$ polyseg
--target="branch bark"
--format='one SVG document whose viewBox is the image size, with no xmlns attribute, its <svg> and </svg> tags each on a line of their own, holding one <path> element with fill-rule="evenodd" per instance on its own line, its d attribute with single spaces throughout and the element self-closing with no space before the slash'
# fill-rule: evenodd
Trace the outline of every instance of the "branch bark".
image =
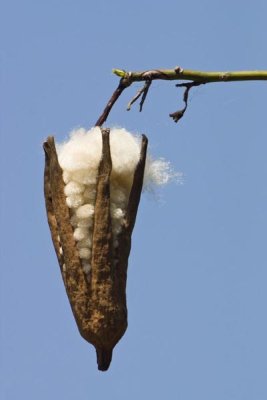
<svg viewBox="0 0 267 400">
<path fill-rule="evenodd" d="M 157 69 L 151 70 L 130 72 L 119 69 L 113 69 L 113 73 L 121 78 L 118 86 L 112 95 L 103 112 L 96 122 L 96 126 L 102 126 L 106 120 L 113 106 L 125 88 L 136 82 L 145 81 L 144 87 L 138 91 L 134 97 L 128 104 L 127 110 L 129 110 L 134 102 L 142 95 L 140 106 L 140 111 L 141 111 L 150 86 L 153 80 L 176 80 L 189 81 L 189 82 L 176 85 L 178 87 L 185 87 L 184 95 L 183 98 L 185 105 L 182 109 L 169 114 L 169 116 L 173 118 L 174 122 L 178 122 L 183 116 L 187 108 L 189 92 L 192 87 L 202 84 L 220 82 L 254 81 L 258 81 L 267 80 L 267 70 L 241 71 L 210 71 L 187 70 L 178 66 L 173 69 Z"/>
<path fill-rule="evenodd" d="M 100 116 L 95 124 L 95 126 L 99 126 L 100 127 L 103 125 L 107 118 L 113 106 L 120 96 L 124 89 L 130 85 L 131 83 L 127 77 L 125 78 L 121 78 L 121 79 L 118 86 L 114 92 L 113 93 L 105 108 L 103 112 Z"/>
<path fill-rule="evenodd" d="M 241 71 L 211 71 L 211 72 L 192 70 L 187 70 L 180 67 L 176 67 L 173 69 L 163 69 L 151 70 L 132 72 L 128 72 L 123 70 L 117 69 L 113 69 L 113 73 L 122 78 L 129 80 L 131 83 L 139 81 L 152 80 L 186 80 L 205 83 L 212 82 L 219 82 L 242 81 L 263 80 L 267 80 L 267 70 Z"/>
</svg>

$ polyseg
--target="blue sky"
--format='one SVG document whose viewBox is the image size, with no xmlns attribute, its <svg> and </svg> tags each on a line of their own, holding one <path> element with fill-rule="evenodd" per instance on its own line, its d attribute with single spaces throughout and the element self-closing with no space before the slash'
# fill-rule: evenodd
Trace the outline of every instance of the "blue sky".
<svg viewBox="0 0 267 400">
<path fill-rule="evenodd" d="M 148 134 L 151 154 L 169 159 L 174 168 L 184 174 L 184 185 L 171 184 L 155 196 L 143 195 L 135 229 L 129 266 L 128 295 L 129 328 L 115 349 L 110 371 L 103 373 L 97 370 L 94 349 L 79 336 L 62 283 L 46 220 L 43 195 L 43 162 L 42 143 L 49 134 L 54 134 L 58 141 L 65 139 L 70 130 L 79 126 L 91 127 L 95 122 L 119 80 L 110 73 L 114 67 L 130 70 L 181 67 L 206 70 L 266 69 L 266 23 L 267 5 L 265 1 L 166 1 L 161 4 L 150 1 L 74 1 L 2 0 L 0 17 L 1 147 L 1 337 L 0 392 L 3 400 L 36 399 L 111 399 L 244 400 L 267 400 L 267 319 L 266 315 L 267 239 L 266 84 L 257 82 L 206 85 L 192 90 L 188 112 L 177 126 L 167 115 L 182 106 L 182 95 L 172 82 L 154 82 L 141 114 L 136 107 L 126 113 L 126 104 L 140 86 L 136 84 L 127 89 L 116 104 L 108 121 L 109 126 L 122 126 L 132 131 Z"/>
</svg>

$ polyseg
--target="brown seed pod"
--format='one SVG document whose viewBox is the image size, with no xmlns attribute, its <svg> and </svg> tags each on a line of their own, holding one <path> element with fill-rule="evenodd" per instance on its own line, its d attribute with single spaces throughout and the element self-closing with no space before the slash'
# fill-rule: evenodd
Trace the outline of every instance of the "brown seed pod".
<svg viewBox="0 0 267 400">
<path fill-rule="evenodd" d="M 122 225 L 122 229 L 117 238 L 119 246 L 113 247 L 112 222 L 110 212 L 110 178 L 112 167 L 109 139 L 109 129 L 101 129 L 102 137 L 102 157 L 99 165 L 96 194 L 93 231 L 91 268 L 89 281 L 84 271 L 73 234 L 73 228 L 70 222 L 70 211 L 67 205 L 64 190 L 63 172 L 59 164 L 53 136 L 44 143 L 45 159 L 44 189 L 47 216 L 53 242 L 66 290 L 75 319 L 82 337 L 96 348 L 98 369 L 104 371 L 108 369 L 112 358 L 112 351 L 127 329 L 126 285 L 128 260 L 131 247 L 131 236 L 134 226 L 142 189 L 148 139 L 143 134 L 139 161 L 136 167 L 125 216 Z"/>
</svg>

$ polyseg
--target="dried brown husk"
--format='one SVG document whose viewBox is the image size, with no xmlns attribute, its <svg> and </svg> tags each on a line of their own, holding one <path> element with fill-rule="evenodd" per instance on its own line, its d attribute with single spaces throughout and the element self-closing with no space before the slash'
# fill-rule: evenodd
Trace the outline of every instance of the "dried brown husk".
<svg viewBox="0 0 267 400">
<path fill-rule="evenodd" d="M 91 274 L 89 281 L 83 270 L 82 265 L 73 235 L 73 228 L 70 222 L 70 211 L 66 203 L 64 189 L 63 173 L 58 161 L 54 138 L 50 136 L 44 144 L 45 156 L 44 190 L 47 216 L 53 242 L 66 290 L 75 319 L 82 337 L 96 347 L 98 368 L 104 371 L 108 369 L 111 361 L 113 349 L 125 332 L 127 324 L 126 286 L 128 259 L 131 247 L 131 237 L 135 222 L 142 189 L 148 139 L 143 134 L 139 161 L 135 170 L 127 208 L 120 233 L 118 237 L 118 247 L 114 248 L 113 244 L 112 223 L 110 213 L 110 178 L 112 167 L 109 139 L 109 129 L 101 129 L 102 137 L 102 157 L 99 165 L 95 206 L 92 247 Z"/>
</svg>

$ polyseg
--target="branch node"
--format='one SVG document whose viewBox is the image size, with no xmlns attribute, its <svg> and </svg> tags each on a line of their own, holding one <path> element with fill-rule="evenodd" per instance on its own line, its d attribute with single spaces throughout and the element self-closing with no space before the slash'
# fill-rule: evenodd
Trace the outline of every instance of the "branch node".
<svg viewBox="0 0 267 400">
<path fill-rule="evenodd" d="M 178 66 L 177 65 L 174 69 L 175 73 L 179 74 L 183 72 L 184 70 L 182 67 Z"/>
</svg>

